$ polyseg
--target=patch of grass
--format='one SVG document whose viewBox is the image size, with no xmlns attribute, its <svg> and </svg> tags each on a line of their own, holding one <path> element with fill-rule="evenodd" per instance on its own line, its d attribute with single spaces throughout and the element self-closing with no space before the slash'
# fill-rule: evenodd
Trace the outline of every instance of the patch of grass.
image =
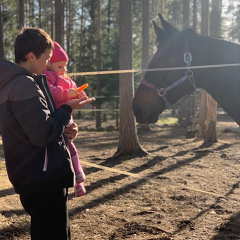
<svg viewBox="0 0 240 240">
<path fill-rule="evenodd" d="M 172 125 L 177 124 L 178 120 L 178 118 L 174 117 L 166 117 L 162 118 L 160 117 L 157 123 L 162 125 L 165 124 Z"/>
</svg>

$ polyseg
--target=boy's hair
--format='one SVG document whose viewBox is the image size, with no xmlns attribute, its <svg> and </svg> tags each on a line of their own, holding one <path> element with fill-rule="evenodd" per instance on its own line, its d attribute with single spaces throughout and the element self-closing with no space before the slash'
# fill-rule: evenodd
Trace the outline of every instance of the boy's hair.
<svg viewBox="0 0 240 240">
<path fill-rule="evenodd" d="M 28 27 L 26 28 L 22 28 L 19 34 L 16 39 L 14 48 L 15 58 L 15 63 L 18 63 L 27 61 L 26 56 L 29 52 L 33 52 L 37 59 L 38 58 L 39 58 L 43 52 L 44 53 L 47 49 L 52 49 L 53 51 L 54 46 L 51 38 L 46 32 L 39 28 L 32 28 Z"/>
</svg>

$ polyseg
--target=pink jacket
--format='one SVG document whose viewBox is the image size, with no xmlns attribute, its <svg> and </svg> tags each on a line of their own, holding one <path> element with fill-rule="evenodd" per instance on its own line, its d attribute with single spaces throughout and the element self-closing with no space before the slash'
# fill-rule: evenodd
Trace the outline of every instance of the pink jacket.
<svg viewBox="0 0 240 240">
<path fill-rule="evenodd" d="M 72 88 L 76 89 L 76 85 L 74 81 L 67 77 L 60 76 L 54 72 L 50 71 L 44 71 L 45 76 L 46 75 L 48 83 L 49 86 L 56 104 L 56 107 L 59 108 L 64 104 L 75 98 L 69 98 L 67 90 L 71 88 Z"/>
</svg>

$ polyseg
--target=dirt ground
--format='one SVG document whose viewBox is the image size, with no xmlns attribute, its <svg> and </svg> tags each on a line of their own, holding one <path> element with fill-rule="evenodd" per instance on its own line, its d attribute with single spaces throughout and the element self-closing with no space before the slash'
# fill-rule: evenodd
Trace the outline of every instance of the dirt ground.
<svg viewBox="0 0 240 240">
<path fill-rule="evenodd" d="M 88 193 L 80 198 L 74 197 L 73 189 L 70 189 L 69 206 L 72 236 L 72 240 L 115 240 L 126 239 L 149 240 L 183 240 L 187 239 L 202 240 L 240 240 L 240 167 L 239 128 L 235 123 L 229 122 L 218 122 L 217 128 L 218 132 L 218 142 L 210 146 L 203 146 L 203 140 L 198 138 L 187 139 L 185 130 L 175 126 L 155 127 L 150 131 L 139 131 L 139 140 L 142 147 L 150 153 L 148 156 L 140 158 L 127 157 L 116 160 L 109 159 L 117 151 L 118 139 L 118 132 L 105 132 L 81 131 L 75 142 L 78 148 L 87 178 L 85 185 Z M 7 178 L 1 144 L 0 142 L 0 239 L 8 240 L 13 239 L 24 240 L 29 239 L 30 219 L 21 206 L 19 200 Z"/>
</svg>

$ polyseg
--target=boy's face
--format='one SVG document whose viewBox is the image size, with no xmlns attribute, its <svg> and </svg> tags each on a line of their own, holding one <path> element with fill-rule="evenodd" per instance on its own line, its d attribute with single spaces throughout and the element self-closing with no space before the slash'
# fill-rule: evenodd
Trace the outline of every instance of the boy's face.
<svg viewBox="0 0 240 240">
<path fill-rule="evenodd" d="M 41 54 L 39 58 L 36 58 L 34 54 L 32 52 L 27 55 L 28 63 L 29 63 L 28 66 L 29 66 L 28 70 L 32 73 L 38 74 L 42 74 L 45 69 L 46 71 L 47 66 L 49 65 L 49 61 L 52 55 L 52 50 L 47 48 L 45 52 Z"/>
<path fill-rule="evenodd" d="M 58 74 L 59 75 L 64 75 L 66 72 L 66 70 L 68 62 L 66 61 L 60 61 L 62 62 L 58 62 L 50 63 L 49 69 L 54 72 Z"/>
</svg>

